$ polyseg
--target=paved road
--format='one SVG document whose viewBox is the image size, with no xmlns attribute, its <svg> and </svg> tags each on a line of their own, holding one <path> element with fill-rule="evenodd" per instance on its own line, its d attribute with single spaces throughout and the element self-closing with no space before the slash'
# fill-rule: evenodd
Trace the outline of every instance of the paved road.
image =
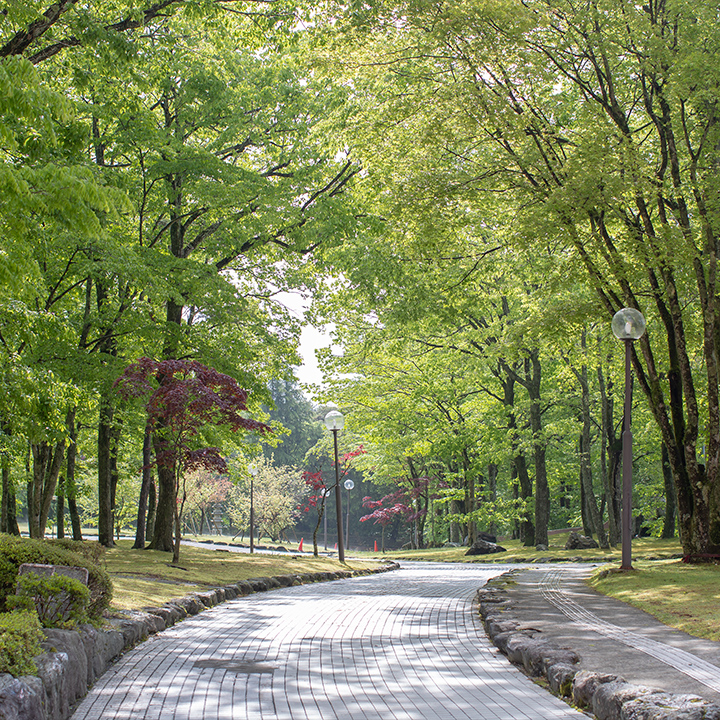
<svg viewBox="0 0 720 720">
<path fill-rule="evenodd" d="M 287 588 L 236 600 L 206 611 L 154 637 L 127 654 L 99 680 L 74 714 L 74 720 L 323 720 L 338 719 L 429 720 L 567 720 L 584 717 L 527 679 L 489 644 L 471 604 L 477 589 L 506 567 L 406 563 L 401 570 L 373 576 Z"/>
</svg>

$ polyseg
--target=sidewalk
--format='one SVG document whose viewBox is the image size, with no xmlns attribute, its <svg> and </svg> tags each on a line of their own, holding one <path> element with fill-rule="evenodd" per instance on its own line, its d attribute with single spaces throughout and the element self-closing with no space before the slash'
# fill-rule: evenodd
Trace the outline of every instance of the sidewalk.
<svg viewBox="0 0 720 720">
<path fill-rule="evenodd" d="M 517 630 L 527 632 L 537 639 L 544 639 L 558 646 L 574 650 L 580 656 L 579 669 L 586 671 L 620 676 L 629 683 L 655 688 L 673 694 L 694 694 L 720 705 L 720 643 L 699 639 L 669 628 L 649 615 L 622 602 L 599 594 L 584 584 L 583 579 L 589 575 L 594 566 L 573 564 L 523 568 L 506 575 L 511 581 L 497 585 L 509 602 L 498 605 L 501 617 L 508 621 L 517 620 Z"/>
</svg>

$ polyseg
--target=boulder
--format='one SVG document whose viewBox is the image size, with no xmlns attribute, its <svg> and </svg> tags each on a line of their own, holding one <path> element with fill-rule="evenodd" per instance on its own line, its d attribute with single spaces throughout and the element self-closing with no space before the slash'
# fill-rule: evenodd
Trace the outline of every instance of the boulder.
<svg viewBox="0 0 720 720">
<path fill-rule="evenodd" d="M 21 594 L 20 577 L 31 574 L 47 578 L 54 576 L 61 575 L 76 581 L 87 587 L 89 575 L 87 568 L 70 566 L 30 563 L 24 563 L 19 566 L 18 573 L 18 584 L 16 592 Z M 50 621 L 45 624 L 60 625 L 70 619 L 72 599 L 66 592 L 61 592 L 44 602 L 40 602 L 36 600 L 38 612 L 42 621 Z"/>
<path fill-rule="evenodd" d="M 720 706 L 700 697 L 692 695 L 675 695 L 664 693 L 655 693 L 626 701 L 622 706 L 621 715 L 622 720 L 720 720 Z"/>
<path fill-rule="evenodd" d="M 571 531 L 565 546 L 565 550 L 582 549 L 592 549 L 600 547 L 593 538 L 582 535 L 576 531 Z"/>
<path fill-rule="evenodd" d="M 531 643 L 536 642 L 528 635 L 519 632 L 511 633 L 505 644 L 505 653 L 511 662 L 518 665 L 524 665 L 524 654 Z"/>
<path fill-rule="evenodd" d="M 237 585 L 229 585 L 224 587 L 225 596 L 226 600 L 233 600 L 237 598 L 239 593 Z"/>
<path fill-rule="evenodd" d="M 503 654 L 508 655 L 507 645 L 510 640 L 513 636 L 518 634 L 513 631 L 508 631 L 496 634 L 492 639 L 493 644 L 500 650 Z"/>
<path fill-rule="evenodd" d="M 573 680 L 578 671 L 577 667 L 573 665 L 560 662 L 549 666 L 546 673 L 549 686 L 554 693 L 562 697 L 570 697 L 572 693 Z"/>
<path fill-rule="evenodd" d="M 517 630 L 519 623 L 517 620 L 503 618 L 503 615 L 493 615 L 491 616 L 487 616 L 485 622 L 486 631 L 491 640 L 498 634 Z"/>
<path fill-rule="evenodd" d="M 592 710 L 598 720 L 621 720 L 622 706 L 629 701 L 635 700 L 658 692 L 643 686 L 632 684 L 619 680 L 614 682 L 602 684 L 595 691 L 592 702 Z"/>
<path fill-rule="evenodd" d="M 71 704 L 86 693 L 88 684 L 88 658 L 83 641 L 79 632 L 60 629 L 46 629 L 45 634 L 46 638 L 41 645 L 48 655 L 55 656 L 59 665 L 62 669 L 62 695 Z"/>
<path fill-rule="evenodd" d="M 184 609 L 188 615 L 195 615 L 202 611 L 205 606 L 193 595 L 188 595 L 176 600 L 175 603 Z"/>
<path fill-rule="evenodd" d="M 580 708 L 587 707 L 592 707 L 593 696 L 599 687 L 604 684 L 620 681 L 625 682 L 616 675 L 585 671 L 580 671 L 575 676 L 573 680 L 572 698 L 575 704 Z"/>
<path fill-rule="evenodd" d="M 537 544 L 535 548 L 536 551 L 541 552 L 545 552 L 549 550 L 549 549 L 548 545 L 542 544 Z"/>
<path fill-rule="evenodd" d="M 215 590 L 197 593 L 195 594 L 198 600 L 207 608 L 214 607 L 212 606 L 218 605 Z"/>
<path fill-rule="evenodd" d="M 44 717 L 43 705 L 45 697 L 42 681 L 38 677 L 30 676 L 25 676 L 21 678 L 15 678 L 8 674 L 2 673 L 0 677 L 0 719 L 5 720 L 37 720 Z"/>
<path fill-rule="evenodd" d="M 497 536 L 490 533 L 483 531 L 477 532 L 477 538 L 496 544 L 497 544 Z"/>
<path fill-rule="evenodd" d="M 466 556 L 483 555 L 501 552 L 506 552 L 505 548 L 495 543 L 489 542 L 479 537 L 468 550 L 465 554 Z"/>
</svg>

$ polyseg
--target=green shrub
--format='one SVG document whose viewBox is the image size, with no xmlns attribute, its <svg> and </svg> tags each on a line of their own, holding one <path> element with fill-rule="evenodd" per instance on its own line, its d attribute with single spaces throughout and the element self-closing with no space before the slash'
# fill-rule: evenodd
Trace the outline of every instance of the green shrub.
<svg viewBox="0 0 720 720">
<path fill-rule="evenodd" d="M 8 608 L 35 610 L 42 626 L 46 628 L 57 627 L 72 627 L 89 620 L 87 611 L 90 595 L 89 589 L 77 579 L 59 574 L 48 576 L 28 573 L 21 576 L 18 581 L 18 593 L 7 597 Z"/>
<path fill-rule="evenodd" d="M 37 673 L 37 668 L 33 660 L 35 656 L 43 652 L 40 643 L 44 638 L 37 615 L 35 611 L 18 610 L 0 615 L 0 673 L 9 673 L 16 677 Z"/>
<path fill-rule="evenodd" d="M 24 563 L 35 563 L 83 567 L 87 569 L 89 574 L 88 587 L 91 594 L 87 612 L 91 621 L 95 622 L 99 621 L 104 610 L 108 607 L 112 597 L 112 585 L 108 574 L 98 563 L 102 552 L 97 543 L 87 543 L 88 547 L 83 543 L 71 541 L 50 541 L 29 539 L 0 533 L 0 613 L 7 608 L 7 597 L 15 594 L 19 566 Z M 78 546 L 82 547 L 82 555 L 74 551 Z"/>
</svg>

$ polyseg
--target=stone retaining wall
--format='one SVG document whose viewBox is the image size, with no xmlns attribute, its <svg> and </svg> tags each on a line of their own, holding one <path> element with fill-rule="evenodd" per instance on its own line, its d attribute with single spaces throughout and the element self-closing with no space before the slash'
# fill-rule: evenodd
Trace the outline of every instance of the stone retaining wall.
<svg viewBox="0 0 720 720">
<path fill-rule="evenodd" d="M 479 611 L 484 623 L 486 632 L 493 644 L 515 664 L 522 667 L 530 677 L 546 679 L 552 692 L 571 701 L 575 706 L 593 713 L 598 720 L 720 720 L 720 706 L 698 696 L 671 694 L 655 689 L 629 683 L 617 675 L 579 670 L 580 657 L 574 650 L 560 647 L 551 642 L 533 637 L 536 631 L 523 627 L 520 622 L 512 618 L 511 601 L 503 586 L 507 579 L 501 576 L 492 580 L 478 592 Z"/>
<path fill-rule="evenodd" d="M 70 717 L 75 706 L 92 685 L 121 654 L 154 633 L 160 632 L 187 617 L 226 601 L 258 592 L 308 583 L 341 579 L 393 570 L 400 566 L 396 563 L 390 563 L 380 568 L 355 571 L 323 572 L 255 578 L 204 592 L 194 593 L 170 602 L 161 607 L 125 613 L 120 617 L 109 619 L 101 631 L 87 624 L 76 630 L 49 629 L 45 631 L 46 639 L 42 644 L 45 652 L 34 658 L 38 668 L 37 675 L 15 678 L 8 674 L 0 674 L 0 720 L 65 720 Z"/>
</svg>

